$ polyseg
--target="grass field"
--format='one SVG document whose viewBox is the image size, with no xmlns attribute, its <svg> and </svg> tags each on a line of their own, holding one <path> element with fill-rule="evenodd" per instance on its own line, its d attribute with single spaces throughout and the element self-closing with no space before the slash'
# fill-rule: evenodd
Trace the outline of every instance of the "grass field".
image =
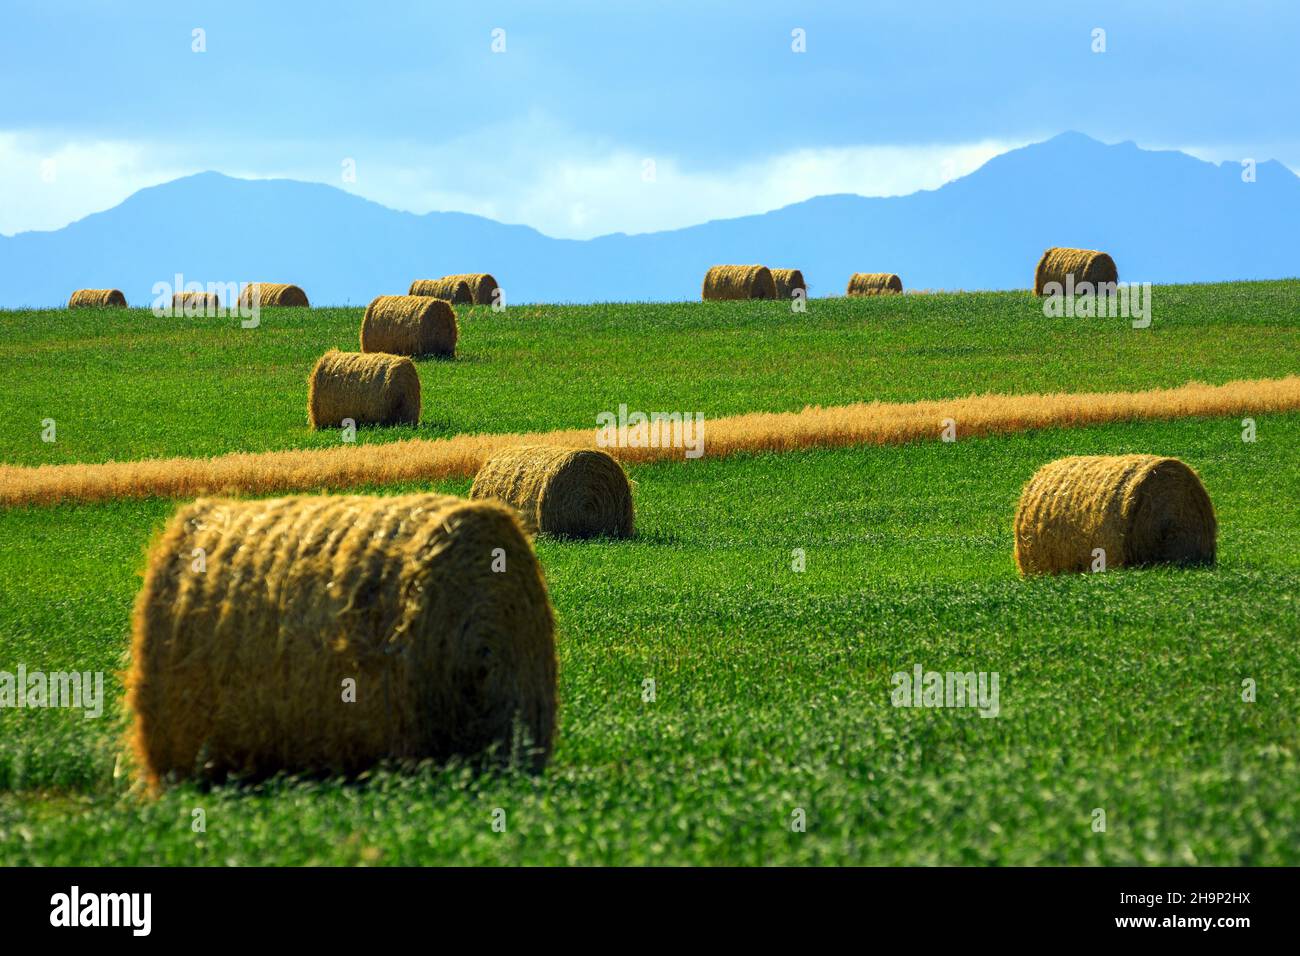
<svg viewBox="0 0 1300 956">
<path fill-rule="evenodd" d="M 0 711 L 0 863 L 1103 863 L 1300 864 L 1300 607 L 1299 412 L 1259 417 L 1257 442 L 1242 442 L 1240 419 L 1183 419 L 932 443 L 635 466 L 638 537 L 627 543 L 538 542 L 559 622 L 561 720 L 554 759 L 541 776 L 431 768 L 413 774 L 379 771 L 359 783 L 279 780 L 255 788 L 178 786 L 147 800 L 114 773 L 124 646 L 146 545 L 176 504 L 157 500 L 0 511 L 0 668 L 109 670 L 109 709 L 99 721 L 56 710 Z M 461 360 L 424 364 L 426 434 L 585 425 L 616 404 L 720 414 L 876 398 L 927 398 L 987 391 L 1135 388 L 1297 372 L 1299 282 L 1157 289 L 1154 328 L 1134 331 L 1121 320 L 1045 320 L 1027 297 L 1013 294 L 817 302 L 800 318 L 761 304 L 538 308 L 505 318 L 479 311 L 464 320 Z M 0 398 L 6 420 L 34 424 L 4 431 L 0 460 L 29 463 L 312 445 L 303 420 L 306 369 L 324 346 L 348 344 L 360 310 L 271 313 L 263 329 L 169 331 L 151 315 L 0 314 L 0 337 L 11 384 Z M 1011 521 L 1021 486 L 1040 464 L 1067 453 L 1177 454 L 1199 471 L 1219 512 L 1219 566 L 1208 570 L 1154 569 L 1021 581 L 1012 564 Z M 891 707 L 892 673 L 924 669 L 998 672 L 1001 713 Z M 39 444 L 39 419 L 60 420 L 57 446 Z M 506 810 L 507 832 L 492 831 L 493 809 Z M 806 812 L 807 832 L 791 832 L 795 808 Z M 195 808 L 206 811 L 206 833 L 190 829 Z M 794 548 L 806 552 L 806 572 L 790 569 Z M 1095 809 L 1106 811 L 1106 832 L 1092 831 Z M 1257 700 L 1242 701 L 1244 679 L 1256 682 Z M 644 680 L 655 680 L 655 701 L 643 701 Z M 463 494 L 468 480 L 439 486 Z"/>
<path fill-rule="evenodd" d="M 872 400 L 902 401 L 955 397 L 978 393 L 1142 389 L 1293 373 L 1300 344 L 1294 304 L 1300 299 L 1300 281 L 1156 288 L 1152 327 L 1135 331 L 1127 319 L 1044 318 L 1040 302 L 1027 292 L 814 300 L 802 316 L 775 302 L 743 302 L 514 308 L 495 316 L 488 307 L 457 307 L 462 333 L 456 361 L 422 360 L 422 426 L 362 432 L 358 441 L 595 426 L 595 415 L 627 403 L 630 409 L 698 411 L 710 417 Z M 243 330 L 235 319 L 159 319 L 146 310 L 0 312 L 0 364 L 7 372 L 0 398 L 0 462 L 37 464 L 337 445 L 337 432 L 311 433 L 306 422 L 306 380 L 318 356 L 330 347 L 356 350 L 361 309 L 265 310 L 260 328 Z M 56 421 L 58 442 L 41 442 L 43 419 Z"/>
</svg>

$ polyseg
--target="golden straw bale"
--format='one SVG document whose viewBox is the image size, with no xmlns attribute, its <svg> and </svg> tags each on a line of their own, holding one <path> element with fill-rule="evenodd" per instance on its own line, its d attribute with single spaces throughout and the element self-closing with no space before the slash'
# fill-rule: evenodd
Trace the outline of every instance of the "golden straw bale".
<svg viewBox="0 0 1300 956">
<path fill-rule="evenodd" d="M 846 294 L 850 296 L 861 296 L 895 294 L 902 294 L 903 288 L 900 277 L 896 274 L 880 273 L 854 273 L 849 280 Z"/>
<path fill-rule="evenodd" d="M 68 303 L 68 308 L 105 307 L 126 308 L 127 304 L 124 294 L 120 290 L 114 289 L 78 289 L 72 294 Z"/>
<path fill-rule="evenodd" d="M 497 498 L 519 510 L 526 530 L 579 538 L 598 536 L 629 537 L 633 534 L 633 508 L 630 484 L 622 466 L 606 452 L 544 445 L 524 445 L 502 450 L 490 457 L 476 474 L 470 493 L 470 498 Z"/>
<path fill-rule="evenodd" d="M 807 292 L 805 279 L 800 269 L 770 269 L 774 281 L 776 293 L 775 297 L 779 299 L 791 299 L 796 289 L 800 290 L 805 297 Z"/>
<path fill-rule="evenodd" d="M 173 314 L 182 314 L 190 316 L 213 314 L 221 308 L 219 294 L 212 292 L 186 291 L 174 293 L 172 301 Z"/>
<path fill-rule="evenodd" d="M 437 279 L 413 280 L 407 293 L 412 296 L 427 296 L 442 299 L 454 304 L 474 304 L 474 294 L 468 282 L 461 276 L 452 276 Z"/>
<path fill-rule="evenodd" d="M 1059 282 L 1064 288 L 1068 275 L 1073 275 L 1073 283 L 1076 287 L 1081 282 L 1091 283 L 1095 288 L 1098 283 L 1118 283 L 1117 268 L 1111 256 L 1100 251 L 1059 247 L 1052 247 L 1045 251 L 1036 266 L 1034 282 L 1034 294 L 1042 297 L 1046 285 L 1051 282 Z"/>
<path fill-rule="evenodd" d="M 771 271 L 764 265 L 720 265 L 711 267 L 706 273 L 702 289 L 702 299 L 709 300 L 773 299 L 778 295 Z"/>
<path fill-rule="evenodd" d="M 498 285 L 494 277 L 486 272 L 477 274 L 460 274 L 445 276 L 435 280 L 416 280 L 409 289 L 411 295 L 435 295 L 440 298 L 447 298 L 447 296 L 439 293 L 423 291 L 417 291 L 417 286 L 421 289 L 457 289 L 460 282 L 464 282 L 469 288 L 471 303 L 481 305 L 493 305 Z M 450 301 L 461 301 L 455 298 Z"/>
<path fill-rule="evenodd" d="M 343 419 L 350 418 L 357 424 L 418 424 L 421 408 L 421 392 L 418 371 L 410 358 L 382 353 L 347 353 L 332 349 L 319 359 L 309 379 L 308 410 L 309 423 L 316 429 L 341 426 Z"/>
<path fill-rule="evenodd" d="M 1015 560 L 1022 575 L 1089 570 L 1093 565 L 1095 549 L 1103 549 L 1106 568 L 1163 563 L 1187 564 L 1214 564 L 1217 526 L 1213 505 L 1195 472 L 1178 459 L 1135 454 L 1119 456 L 1076 456 L 1059 459 L 1042 466 L 1023 489 L 1015 519 Z"/>
<path fill-rule="evenodd" d="M 429 355 L 454 356 L 458 335 L 457 319 L 451 305 L 443 299 L 414 295 L 386 295 L 375 298 L 366 309 L 360 329 L 360 347 L 362 352 L 379 352 L 412 356 Z"/>
<path fill-rule="evenodd" d="M 556 678 L 553 613 L 538 562 L 516 516 L 501 505 L 430 493 L 399 496 L 315 496 L 252 500 L 200 499 L 181 507 L 153 546 L 135 609 L 127 701 L 132 720 L 130 743 L 145 779 L 263 777 L 277 772 L 354 775 L 384 761 L 444 760 L 456 755 L 541 768 L 550 753 L 555 722 Z"/>
<path fill-rule="evenodd" d="M 251 306 L 253 295 L 259 296 L 260 306 L 308 307 L 310 304 L 304 291 L 296 285 L 275 283 L 248 283 L 242 289 L 239 300 L 239 305 L 245 307 Z"/>
</svg>

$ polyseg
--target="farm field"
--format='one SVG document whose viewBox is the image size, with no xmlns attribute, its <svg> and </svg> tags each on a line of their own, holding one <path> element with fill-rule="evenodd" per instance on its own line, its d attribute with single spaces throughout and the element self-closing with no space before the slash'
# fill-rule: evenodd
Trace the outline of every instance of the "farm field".
<svg viewBox="0 0 1300 956">
<path fill-rule="evenodd" d="M 1300 340 L 1295 311 L 1300 281 L 1156 287 L 1152 327 L 1134 330 L 1125 318 L 1044 318 L 1041 303 L 1027 292 L 896 296 L 877 299 L 814 299 L 803 315 L 772 301 L 512 307 L 499 316 L 486 307 L 457 307 L 462 332 L 456 361 L 420 360 L 424 413 L 421 426 L 362 430 L 357 441 L 594 426 L 596 414 L 619 409 L 703 412 L 709 417 L 873 400 L 906 401 L 998 392 L 1132 390 L 1294 373 Z M 172 456 L 337 445 L 337 432 L 312 433 L 306 421 L 306 379 L 320 354 L 332 347 L 355 351 L 362 309 L 265 309 L 260 328 L 244 330 L 231 318 L 157 318 L 147 310 L 0 312 L 0 361 L 5 369 L 0 415 L 13 426 L 0 432 L 0 463 L 33 464 Z M 41 421 L 56 421 L 58 442 L 41 442 Z"/>
<path fill-rule="evenodd" d="M 1300 864 L 1300 588 L 1300 412 L 1258 416 L 1256 442 L 1243 442 L 1240 417 L 1128 423 L 896 446 L 796 452 L 634 466 L 637 536 L 628 542 L 537 541 L 558 620 L 560 722 L 554 755 L 545 772 L 475 775 L 462 768 L 382 769 L 357 782 L 276 780 L 255 787 L 178 785 L 147 799 L 114 769 L 122 727 L 120 677 L 146 546 L 177 504 L 163 499 L 0 510 L 0 670 L 106 670 L 108 704 L 101 720 L 58 710 L 5 711 L 0 739 L 0 863 L 11 864 L 1166 864 Z M 815 300 L 801 317 L 772 302 L 463 309 L 457 361 L 421 361 L 426 425 L 359 432 L 359 440 L 585 426 L 617 406 L 726 414 L 878 399 L 910 400 L 990 392 L 1138 389 L 1300 372 L 1300 281 L 1156 288 L 1153 328 L 1134 331 L 1125 319 L 1047 319 L 1028 294 L 920 295 L 878 300 Z M 268 310 L 261 329 L 241 330 L 229 320 L 159 319 L 146 312 L 0 313 L 1 413 L 11 425 L 0 438 L 0 462 L 30 464 L 321 446 L 338 438 L 305 428 L 305 375 L 325 347 L 354 347 L 361 309 Z M 1022 485 L 1041 464 L 1066 454 L 1174 454 L 1199 471 L 1219 514 L 1219 565 L 1210 569 L 1146 569 L 1022 581 L 1012 559 L 1011 521 Z M 999 714 L 891 706 L 892 675 L 914 668 L 999 673 Z M 59 421 L 58 443 L 40 442 L 39 421 Z M 491 829 L 495 809 L 506 810 L 507 832 Z M 196 808 L 206 813 L 206 832 L 190 829 Z M 796 809 L 806 814 L 806 832 L 791 831 Z M 1093 832 L 1095 810 L 1105 810 L 1106 832 Z M 463 495 L 468 479 L 436 486 Z"/>
</svg>

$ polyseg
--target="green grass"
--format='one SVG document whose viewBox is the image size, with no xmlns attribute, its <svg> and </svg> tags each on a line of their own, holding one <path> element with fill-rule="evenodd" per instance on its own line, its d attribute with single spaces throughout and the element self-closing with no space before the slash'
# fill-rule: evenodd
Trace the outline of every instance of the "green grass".
<svg viewBox="0 0 1300 956">
<path fill-rule="evenodd" d="M 538 542 L 560 626 L 561 720 L 554 760 L 540 777 L 430 768 L 414 775 L 379 771 L 359 783 L 276 781 L 254 789 L 174 787 L 157 800 L 139 799 L 113 773 L 121 684 L 110 679 L 111 713 L 97 721 L 54 710 L 0 712 L 0 864 L 545 863 L 929 863 L 1300 864 L 1300 612 L 1295 585 L 1300 574 L 1300 413 L 1260 417 L 1257 443 L 1243 443 L 1236 419 L 1129 424 L 941 443 L 663 464 L 636 468 L 639 537 L 627 543 Z M 1039 464 L 1063 454 L 1136 452 L 1175 453 L 1199 469 L 1220 515 L 1220 564 L 1211 570 L 1154 569 L 1021 581 L 1012 566 L 1010 524 L 1021 485 Z M 174 504 L 144 501 L 0 512 L 0 669 L 119 668 L 146 544 Z M 967 327 L 948 335 L 937 316 L 890 319 L 891 348 L 858 347 L 859 369 L 889 394 L 1097 385 L 1110 375 L 1124 385 L 1294 371 L 1295 353 L 1275 354 L 1292 330 L 1264 316 L 1187 323 L 1178 358 L 1152 345 L 1130 345 L 1122 368 L 1069 338 L 999 314 L 1015 297 L 980 297 L 976 352 L 945 360 L 978 371 L 967 378 L 921 350 L 968 340 Z M 863 315 L 813 318 L 817 332 L 776 334 L 761 309 L 729 330 L 692 329 L 689 311 L 666 307 L 634 321 L 612 310 L 550 312 L 567 335 L 484 321 L 466 332 L 498 366 L 534 339 L 560 347 L 582 326 L 617 352 L 591 364 L 609 398 L 681 408 L 647 372 L 620 391 L 613 371 L 639 348 L 655 369 L 672 352 L 702 370 L 705 355 L 730 347 L 734 361 L 692 391 L 724 405 L 747 360 L 770 375 L 771 340 L 881 341 Z M 113 441 L 88 435 L 76 454 L 207 448 L 222 421 L 235 445 L 275 442 L 272 388 L 263 404 L 194 421 L 169 398 L 139 411 L 149 422 L 114 418 Z M 998 672 L 1001 714 L 892 708 L 890 675 L 919 663 L 927 669 Z M 833 373 L 786 355 L 809 379 L 749 386 L 741 397 L 754 404 L 847 399 Z M 530 367 L 511 424 L 565 424 L 565 395 L 550 395 L 555 367 Z M 231 362 L 235 373 L 199 372 L 214 394 L 255 374 L 233 356 L 200 349 L 202 363 Z M 447 387 L 481 391 L 504 409 L 513 384 L 484 374 Z M 552 363 L 574 374 L 582 343 L 574 338 Z M 124 348 L 106 364 L 141 360 L 159 346 L 146 335 L 139 354 Z M 266 361 L 289 370 L 296 350 L 285 340 Z M 1141 332 L 1077 332 L 1113 346 Z M 807 571 L 790 571 L 791 549 L 806 549 Z M 870 371 L 881 353 L 894 362 L 895 375 Z M 492 832 L 493 809 L 507 811 L 507 832 Z M 807 812 L 807 832 L 790 831 L 795 808 Z M 1257 682 L 1257 702 L 1241 701 L 1244 678 Z M 1107 832 L 1092 832 L 1093 809 L 1106 810 Z M 206 833 L 191 831 L 193 809 L 206 811 Z M 947 322 L 963 321 L 960 308 L 939 303 Z M 656 681 L 657 700 L 642 702 L 644 679 Z M 35 373 L 18 376 L 30 399 Z"/>
<path fill-rule="evenodd" d="M 419 428 L 363 430 L 358 440 L 594 426 L 597 414 L 627 403 L 632 410 L 702 412 L 711 417 L 753 411 L 798 411 L 803 405 L 951 397 L 983 392 L 1137 389 L 1294 373 L 1300 340 L 1295 310 L 1300 281 L 1155 287 L 1152 328 L 1137 331 L 1123 318 L 1044 318 L 1040 302 L 1026 292 L 813 300 L 801 316 L 779 302 L 513 307 L 499 316 L 486 307 L 460 308 L 461 342 L 456 361 L 422 361 L 423 421 Z M 146 310 L 0 311 L 0 364 L 6 376 L 0 395 L 0 462 L 30 464 L 252 451 L 336 444 L 336 432 L 313 434 L 306 426 L 306 378 L 318 356 L 329 347 L 356 349 L 361 309 L 266 310 L 259 329 L 240 329 L 237 319 L 158 318 Z M 42 442 L 42 420 L 56 421 L 57 442 Z"/>
</svg>

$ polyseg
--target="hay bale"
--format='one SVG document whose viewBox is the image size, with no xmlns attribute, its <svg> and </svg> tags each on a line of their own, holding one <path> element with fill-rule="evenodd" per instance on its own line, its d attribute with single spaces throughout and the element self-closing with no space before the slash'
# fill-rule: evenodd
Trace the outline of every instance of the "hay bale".
<svg viewBox="0 0 1300 956">
<path fill-rule="evenodd" d="M 289 307 L 309 307 L 310 303 L 303 290 L 296 285 L 275 283 L 247 283 L 241 291 L 239 302 L 240 307 L 251 307 L 253 294 L 260 296 L 260 306 Z"/>
<path fill-rule="evenodd" d="M 408 293 L 414 295 L 426 295 L 433 294 L 440 298 L 448 298 L 447 295 L 422 291 L 417 291 L 417 285 L 420 289 L 457 290 L 461 282 L 465 283 L 469 290 L 470 297 L 467 301 L 479 305 L 493 305 L 498 285 L 495 279 L 490 273 L 448 275 L 435 280 L 415 280 Z M 462 301 L 451 297 L 449 301 L 457 302 Z"/>
<path fill-rule="evenodd" d="M 418 424 L 421 408 L 420 380 L 415 365 L 409 358 L 382 353 L 347 353 L 332 349 L 319 359 L 309 379 L 308 411 L 309 424 L 316 429 L 340 426 L 344 418 L 352 418 L 356 424 Z"/>
<path fill-rule="evenodd" d="M 437 279 L 413 280 L 407 293 L 412 296 L 427 296 L 442 299 L 454 304 L 474 304 L 474 294 L 468 282 L 460 276 L 450 276 Z"/>
<path fill-rule="evenodd" d="M 221 308 L 219 294 L 212 292 L 187 291 L 174 293 L 172 301 L 173 315 L 178 313 L 190 316 L 209 314 L 214 314 Z"/>
<path fill-rule="evenodd" d="M 770 269 L 776 291 L 775 298 L 787 300 L 792 298 L 795 290 L 801 290 L 805 298 L 807 293 L 806 283 L 800 269 Z"/>
<path fill-rule="evenodd" d="M 458 334 L 457 319 L 451 306 L 446 300 L 415 295 L 389 295 L 376 297 L 366 309 L 360 329 L 360 347 L 362 352 L 379 352 L 410 356 L 431 355 L 454 356 Z"/>
<path fill-rule="evenodd" d="M 470 499 L 495 498 L 510 504 L 519 512 L 528 531 L 582 538 L 597 536 L 630 537 L 633 532 L 633 508 L 630 484 L 620 464 L 606 452 L 544 445 L 528 445 L 509 448 L 494 455 L 478 470 L 470 492 Z"/>
<path fill-rule="evenodd" d="M 132 749 L 148 782 L 173 777 L 218 780 L 234 774 L 256 779 L 277 772 L 354 775 L 384 760 L 407 761 L 493 754 L 497 762 L 521 760 L 539 769 L 549 756 L 555 723 L 556 677 L 553 613 L 536 556 L 516 517 L 502 505 L 433 494 L 399 496 L 314 496 L 256 500 L 201 499 L 181 507 L 153 546 L 135 609 L 128 691 Z M 344 700 L 345 681 L 354 681 L 354 701 Z M 195 552 L 205 555 L 203 570 L 195 570 Z"/>
<path fill-rule="evenodd" d="M 1047 283 L 1058 282 L 1064 287 L 1068 275 L 1073 275 L 1073 283 L 1076 287 L 1081 282 L 1091 283 L 1095 288 L 1098 283 L 1118 283 L 1117 268 L 1111 256 L 1100 251 L 1059 247 L 1051 247 L 1044 252 L 1035 269 L 1034 288 L 1035 295 L 1042 296 Z"/>
<path fill-rule="evenodd" d="M 900 294 L 904 291 L 900 277 L 896 274 L 881 273 L 854 273 L 849 280 L 846 295 L 851 296 L 862 296 Z"/>
<path fill-rule="evenodd" d="M 117 308 L 126 308 L 127 304 L 124 294 L 118 289 L 80 289 L 73 292 L 68 303 L 68 308 L 112 307 Z"/>
<path fill-rule="evenodd" d="M 1161 563 L 1214 564 L 1217 526 L 1213 506 L 1199 478 L 1185 463 L 1173 458 L 1137 454 L 1120 456 L 1078 456 L 1059 459 L 1041 467 L 1023 489 L 1015 519 L 1015 560 L 1022 575 L 1090 570 L 1095 548 L 1104 548 L 1107 568 Z"/>
<path fill-rule="evenodd" d="M 706 272 L 701 293 L 703 300 L 775 299 L 777 295 L 776 286 L 771 271 L 764 265 L 721 265 L 712 267 Z"/>
</svg>

